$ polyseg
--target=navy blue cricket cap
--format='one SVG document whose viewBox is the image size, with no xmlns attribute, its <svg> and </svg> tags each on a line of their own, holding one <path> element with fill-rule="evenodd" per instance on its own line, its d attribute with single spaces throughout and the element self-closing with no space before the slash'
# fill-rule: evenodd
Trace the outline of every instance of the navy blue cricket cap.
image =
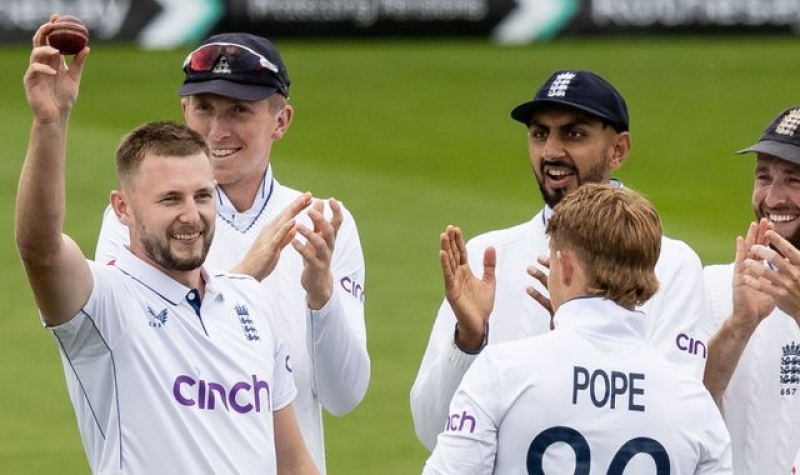
<svg viewBox="0 0 800 475">
<path fill-rule="evenodd" d="M 735 153 L 742 154 L 751 152 L 767 154 L 796 164 L 800 164 L 800 134 L 798 128 L 800 125 L 800 105 L 795 105 L 781 112 L 766 128 L 757 142 L 749 147 Z"/>
<path fill-rule="evenodd" d="M 606 80 L 592 72 L 583 70 L 561 70 L 555 72 L 537 91 L 532 100 L 519 105 L 512 110 L 510 117 L 528 126 L 535 111 L 539 108 L 549 105 L 561 105 L 581 110 L 599 118 L 610 125 L 618 132 L 629 131 L 629 119 L 628 110 L 624 99 L 614 87 Z"/>
<path fill-rule="evenodd" d="M 246 33 L 224 33 L 211 36 L 187 56 L 182 66 L 185 76 L 184 82 L 177 95 L 183 96 L 210 93 L 241 100 L 264 100 L 276 92 L 288 98 L 290 81 L 287 70 L 276 47 L 266 38 Z"/>
</svg>

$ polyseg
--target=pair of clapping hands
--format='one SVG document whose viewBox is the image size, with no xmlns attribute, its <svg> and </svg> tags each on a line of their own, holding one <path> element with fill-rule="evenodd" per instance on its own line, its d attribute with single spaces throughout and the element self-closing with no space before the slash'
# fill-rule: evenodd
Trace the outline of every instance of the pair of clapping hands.
<svg viewBox="0 0 800 475">
<path fill-rule="evenodd" d="M 340 204 L 333 198 L 326 200 L 314 200 L 310 192 L 305 192 L 297 198 L 268 225 L 264 227 L 243 260 L 233 271 L 253 276 L 260 281 L 267 277 L 278 264 L 281 252 L 290 243 L 303 258 L 304 268 L 301 277 L 301 284 L 306 291 L 309 308 L 319 310 L 329 300 L 332 293 L 332 285 L 331 263 L 335 245 L 336 235 L 341 225 L 343 218 Z M 297 222 L 297 216 L 305 209 L 313 225 L 313 229 Z M 324 209 L 326 201 L 332 212 L 330 220 L 325 217 Z M 304 239 L 298 239 L 298 234 Z"/>
</svg>

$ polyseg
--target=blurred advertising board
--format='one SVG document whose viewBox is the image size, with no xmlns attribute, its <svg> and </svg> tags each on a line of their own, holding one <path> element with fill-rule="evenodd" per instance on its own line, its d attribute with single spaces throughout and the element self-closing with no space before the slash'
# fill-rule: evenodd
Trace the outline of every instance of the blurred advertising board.
<svg viewBox="0 0 800 475">
<path fill-rule="evenodd" d="M 383 37 L 489 37 L 501 43 L 528 43 L 566 36 L 747 33 L 797 33 L 800 29 L 800 0 L 1 0 L 0 5 L 0 43 L 28 42 L 35 28 L 53 12 L 78 16 L 86 23 L 92 34 L 92 41 L 135 42 L 145 48 L 175 48 L 191 44 L 213 32 L 238 30 L 249 31 L 272 37 L 329 37 L 360 38 Z"/>
</svg>

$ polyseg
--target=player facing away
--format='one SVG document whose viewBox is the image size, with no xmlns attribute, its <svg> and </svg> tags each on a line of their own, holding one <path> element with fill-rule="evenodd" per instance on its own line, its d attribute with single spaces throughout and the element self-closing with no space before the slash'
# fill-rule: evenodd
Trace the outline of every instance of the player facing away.
<svg viewBox="0 0 800 475">
<path fill-rule="evenodd" d="M 550 238 L 550 272 L 547 280 L 556 328 L 547 334 L 486 347 L 467 371 L 451 403 L 447 423 L 422 473 L 429 474 L 500 474 L 593 473 L 722 474 L 732 474 L 729 436 L 716 405 L 700 380 L 668 360 L 646 341 L 647 314 L 636 309 L 655 294 L 659 285 L 654 271 L 662 243 L 660 219 L 651 204 L 633 191 L 604 184 L 586 184 L 566 196 L 555 207 L 545 229 Z M 494 281 L 488 284 L 472 275 L 457 227 L 448 226 L 442 241 L 440 257 L 448 294 L 458 297 L 464 312 L 477 319 L 488 317 Z"/>
<path fill-rule="evenodd" d="M 146 474 L 277 473 L 318 474 L 302 439 L 291 402 L 295 394 L 288 353 L 272 326 L 279 316 L 257 282 L 250 277 L 217 272 L 203 263 L 215 233 L 214 177 L 207 144 L 201 135 L 175 122 L 151 122 L 136 129 L 124 138 L 117 151 L 118 189 L 111 193 L 111 206 L 130 231 L 130 246 L 122 251 L 114 266 L 87 261 L 79 247 L 61 231 L 65 213 L 65 171 L 67 130 L 89 49 L 81 50 L 69 66 L 55 48 L 43 41 L 53 24 L 47 23 L 36 31 L 29 66 L 24 77 L 26 97 L 33 114 L 29 146 L 21 174 L 16 204 L 16 237 L 19 250 L 42 319 L 57 341 L 91 472 Z"/>
<path fill-rule="evenodd" d="M 370 367 L 364 318 L 365 264 L 358 231 L 352 214 L 337 200 L 316 200 L 309 206 L 310 196 L 281 184 L 275 176 L 271 156 L 272 146 L 286 134 L 294 116 L 294 109 L 288 101 L 290 81 L 287 69 L 276 47 L 266 38 L 244 33 L 226 33 L 210 37 L 187 56 L 183 64 L 184 82 L 179 91 L 185 123 L 203 135 L 211 147 L 211 158 L 217 185 L 217 239 L 212 243 L 207 262 L 215 267 L 249 274 L 257 278 L 280 303 L 284 336 L 292 356 L 292 369 L 298 392 L 295 407 L 304 439 L 321 471 L 325 472 L 322 408 L 336 416 L 348 413 L 363 399 L 369 383 Z M 97 245 L 96 261 L 107 262 L 117 259 L 128 240 L 128 230 L 112 211 L 107 208 Z M 299 237 L 292 240 L 295 229 Z"/>
<path fill-rule="evenodd" d="M 711 310 L 709 350 L 704 382 L 718 403 L 731 434 L 734 470 L 737 475 L 784 473 L 800 448 L 800 302 L 800 158 L 800 104 L 782 111 L 766 128 L 757 143 L 737 153 L 755 153 L 754 182 L 752 204 L 758 222 L 751 223 L 746 236 L 737 238 L 735 262 L 725 265 L 710 265 L 705 268 L 705 285 Z"/>
<path fill-rule="evenodd" d="M 543 272 L 532 266 L 537 257 L 547 253 L 547 237 L 544 231 L 553 208 L 569 192 L 587 183 L 617 183 L 610 176 L 626 162 L 630 149 L 629 115 L 625 101 L 615 88 L 603 78 L 589 71 L 555 71 L 536 92 L 534 98 L 513 109 L 511 118 L 524 124 L 528 131 L 528 146 L 531 166 L 546 206 L 528 221 L 507 229 L 491 231 L 471 239 L 466 245 L 470 267 L 477 276 L 483 274 L 485 254 L 490 247 L 496 257 L 494 266 L 497 282 L 493 310 L 485 319 L 470 320 L 445 298 L 440 307 L 410 397 L 412 415 L 418 437 L 429 450 L 434 447 L 437 435 L 445 425 L 449 403 L 462 377 L 484 346 L 542 334 L 550 331 L 552 315 L 546 289 L 539 283 L 545 279 Z M 640 308 L 647 314 L 645 335 L 649 343 L 668 359 L 682 365 L 687 373 L 701 379 L 706 347 L 693 336 L 694 327 L 705 311 L 702 287 L 702 265 L 696 253 L 684 242 L 663 237 L 659 259 L 655 270 L 661 289 Z"/>
</svg>

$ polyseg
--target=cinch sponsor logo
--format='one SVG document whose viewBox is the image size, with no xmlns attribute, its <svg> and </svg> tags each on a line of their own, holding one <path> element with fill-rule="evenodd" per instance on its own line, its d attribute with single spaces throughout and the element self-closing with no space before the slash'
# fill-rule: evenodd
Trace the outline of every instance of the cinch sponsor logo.
<svg viewBox="0 0 800 475">
<path fill-rule="evenodd" d="M 175 399 L 179 404 L 204 410 L 215 410 L 219 404 L 229 411 L 232 410 L 243 415 L 252 411 L 261 412 L 262 407 L 266 410 L 271 411 L 271 400 L 269 384 L 265 381 L 259 380 L 256 375 L 252 375 L 251 381 L 241 381 L 234 384 L 228 389 L 222 384 L 201 379 L 197 380 L 187 375 L 181 375 L 175 378 L 173 386 L 173 394 Z"/>
<path fill-rule="evenodd" d="M 469 432 L 473 433 L 475 429 L 476 421 L 474 417 L 470 415 L 465 411 L 460 414 L 456 413 L 451 415 L 447 418 L 445 427 L 445 431 L 463 431 L 466 423 L 470 424 L 469 428 Z"/>
<path fill-rule="evenodd" d="M 361 301 L 363 304 L 365 299 L 365 291 L 364 287 L 355 280 L 348 276 L 344 276 L 340 281 L 340 285 L 345 291 Z"/>
<path fill-rule="evenodd" d="M 700 355 L 704 360 L 707 356 L 707 351 L 705 343 L 699 340 L 697 340 L 681 332 L 676 338 L 676 346 L 682 351 L 694 355 Z"/>
</svg>

